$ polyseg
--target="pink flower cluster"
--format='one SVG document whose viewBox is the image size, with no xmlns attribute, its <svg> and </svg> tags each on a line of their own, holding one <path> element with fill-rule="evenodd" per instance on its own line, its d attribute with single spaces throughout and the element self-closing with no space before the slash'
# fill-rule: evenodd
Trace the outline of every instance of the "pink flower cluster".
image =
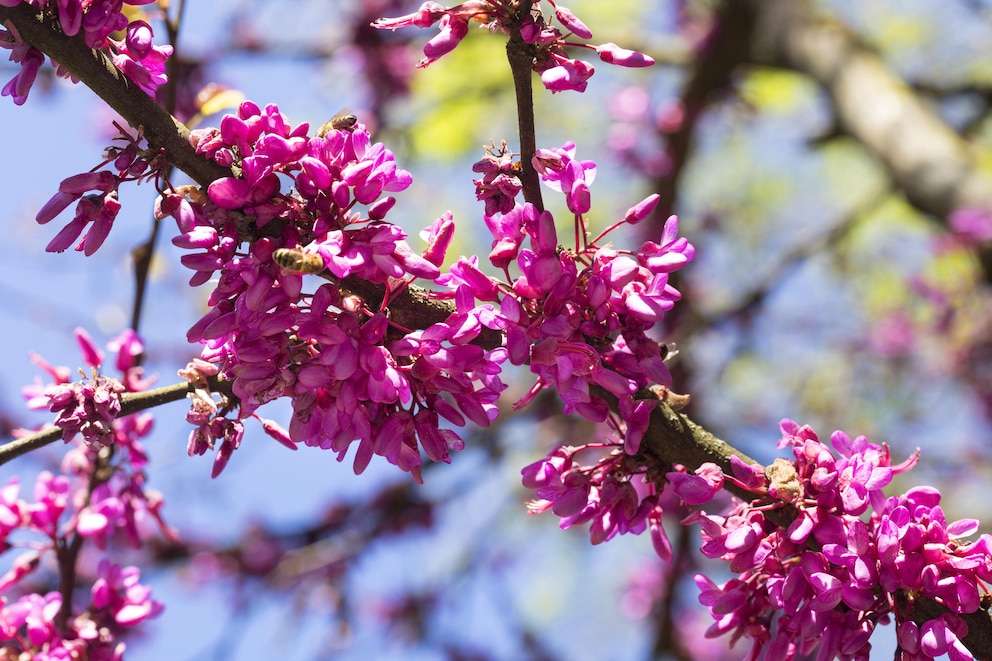
<svg viewBox="0 0 992 661">
<path fill-rule="evenodd" d="M 121 436 L 119 427 L 130 424 L 116 419 L 121 410 L 120 393 L 145 389 L 150 383 L 142 379 L 142 370 L 134 360 L 144 350 L 139 338 L 129 329 L 109 344 L 118 354 L 116 365 L 123 375 L 123 381 L 99 374 L 104 356 L 85 330 L 77 327 L 75 335 L 86 363 L 92 371 L 92 379 L 70 383 L 68 369 L 55 369 L 38 356 L 33 356 L 34 361 L 53 378 L 54 383 L 47 387 L 37 385 L 23 389 L 29 408 L 45 408 L 59 414 L 54 424 L 62 430 L 63 441 L 70 442 L 80 431 L 86 444 L 95 448 L 112 445 Z"/>
<path fill-rule="evenodd" d="M 618 534 L 650 532 L 655 551 L 662 560 L 672 560 L 671 544 L 662 525 L 662 516 L 666 509 L 680 511 L 687 505 L 699 505 L 710 501 L 723 485 L 723 474 L 715 464 L 706 463 L 694 473 L 688 473 L 683 466 L 674 466 L 663 476 L 656 470 L 651 471 L 624 452 L 622 446 L 615 443 L 597 443 L 579 447 L 561 446 L 546 457 L 522 469 L 523 486 L 536 490 L 537 499 L 527 506 L 532 514 L 549 510 L 561 518 L 560 527 L 564 529 L 589 523 L 592 544 L 604 543 Z M 579 454 L 588 450 L 603 455 L 594 465 L 581 465 L 575 460 Z"/>
<path fill-rule="evenodd" d="M 590 185 L 595 178 L 596 163 L 574 159 L 575 145 L 569 141 L 562 148 L 537 150 L 532 163 L 548 187 L 563 194 L 569 210 L 574 214 L 575 244 L 571 250 L 560 247 L 554 218 L 549 211 L 540 212 L 531 204 L 517 205 L 506 211 L 484 216 L 493 238 L 489 261 L 511 278 L 509 266 L 515 263 L 521 274 L 498 288 L 469 260 L 462 260 L 438 282 L 471 286 L 475 298 L 500 302 L 494 323 L 505 332 L 509 360 L 516 365 L 528 363 L 539 380 L 517 406 L 525 405 L 541 388 L 555 386 L 563 398 L 566 412 L 576 412 L 593 421 L 605 421 L 609 410 L 606 400 L 590 392 L 590 386 L 599 386 L 621 400 L 621 406 L 634 406 L 630 400 L 636 389 L 652 384 L 671 385 L 661 345 L 646 334 L 681 295 L 668 282 L 668 275 L 692 260 L 696 249 L 684 238 L 678 238 L 678 219 L 673 216 L 667 220 L 660 243 L 646 242 L 636 251 L 622 251 L 596 243 L 621 224 L 635 224 L 651 213 L 660 198 L 654 194 L 629 210 L 626 216 L 591 240 L 585 215 L 591 208 Z M 489 171 L 508 172 L 504 154 L 489 152 Z M 508 207 L 507 195 L 496 209 Z M 629 425 L 638 433 L 640 428 L 633 420 Z"/>
<path fill-rule="evenodd" d="M 237 114 L 224 117 L 219 128 L 194 133 L 195 149 L 219 163 L 240 169 L 243 177 L 222 179 L 209 186 L 209 199 L 198 201 L 176 194 L 163 196 L 159 214 L 174 216 L 182 233 L 173 243 L 194 252 L 183 257 L 183 263 L 196 271 L 190 284 L 202 284 L 219 271 L 219 280 L 208 302 L 212 309 L 188 332 L 189 340 L 204 343 L 203 359 L 218 366 L 221 375 L 234 381 L 233 392 L 239 400 L 238 421 L 250 417 L 259 406 L 280 397 L 292 398 L 294 411 L 287 439 L 274 435 L 290 447 L 299 442 L 335 451 L 341 460 L 356 440 L 355 472 L 363 471 L 373 455 L 379 455 L 419 478 L 422 448 L 433 461 L 450 461 L 449 450 L 463 446 L 456 432 L 441 428 L 441 417 L 457 427 L 469 420 L 485 426 L 496 416 L 495 402 L 504 387 L 498 377 L 505 350 L 485 350 L 471 343 L 483 329 L 469 289 L 456 296 L 457 310 L 447 320 L 415 332 L 390 322 L 387 311 L 391 298 L 415 278 L 436 279 L 454 226 L 448 214 L 427 230 L 428 248 L 422 256 L 411 249 L 402 230 L 383 219 L 396 201 L 383 193 L 405 190 L 412 180 L 381 143 L 372 144 L 363 125 L 329 131 L 324 137 L 310 137 L 306 123 L 293 128 L 273 104 L 262 109 L 246 101 Z M 191 419 L 198 427 L 190 438 L 190 454 L 204 453 L 218 437 L 228 457 L 239 442 L 244 430 L 202 398 Z M 350 277 L 386 285 L 385 298 L 375 309 L 346 289 L 339 280 Z M 323 272 L 329 281 L 310 293 L 303 293 L 303 274 Z M 242 252 L 239 237 L 251 232 L 268 234 Z M 280 248 L 300 264 L 275 261 Z M 292 181 L 296 192 L 283 194 L 281 176 Z"/>
<path fill-rule="evenodd" d="M 143 351 L 140 339 L 128 330 L 107 344 L 116 355 L 115 366 L 122 372 L 119 381 L 98 375 L 104 356 L 85 332 L 77 328 L 76 335 L 86 364 L 95 372 L 94 380 L 77 387 L 68 386 L 69 369 L 51 366 L 35 355 L 34 360 L 56 382 L 52 387 L 39 383 L 23 390 L 31 408 L 57 408 L 69 392 L 73 395 L 57 421 L 67 439 L 78 429 L 85 439 L 64 456 L 60 476 L 44 470 L 34 482 L 33 501 L 21 498 L 19 480 L 13 477 L 0 490 L 0 548 L 22 550 L 0 580 L 0 644 L 6 651 L 38 658 L 120 659 L 125 648 L 113 632 L 136 625 L 162 612 L 162 604 L 152 599 L 150 588 L 140 583 L 138 568 L 123 568 L 102 559 L 91 587 L 88 604 L 74 605 L 68 612 L 63 607 L 63 593 L 13 595 L 32 586 L 31 575 L 54 564 L 65 573 L 66 549 L 73 545 L 72 539 L 89 539 L 98 549 L 107 550 L 115 539 L 139 549 L 149 521 L 155 524 L 165 537 L 176 542 L 176 533 L 161 518 L 162 495 L 147 488 L 146 457 L 140 440 L 151 432 L 152 418 L 147 413 L 115 418 L 119 411 L 118 393 L 127 390 L 142 390 L 149 385 L 136 361 Z M 101 447 L 114 443 L 113 463 L 99 459 Z M 110 393 L 110 400 L 88 397 L 81 401 L 74 399 L 89 388 L 97 395 Z M 71 573 L 80 581 L 90 570 L 74 566 Z M 43 562 L 50 555 L 54 563 Z"/>
<path fill-rule="evenodd" d="M 129 21 L 123 10 L 123 5 L 136 6 L 150 4 L 156 0 L 41 0 L 0 0 L 0 6 L 13 7 L 26 3 L 40 10 L 49 7 L 57 16 L 62 32 L 70 37 L 81 33 L 86 46 L 95 50 L 106 50 L 116 66 L 150 96 L 154 98 L 157 88 L 166 82 L 165 62 L 173 51 L 172 46 L 156 46 L 152 44 L 153 31 L 150 25 L 144 20 Z M 8 60 L 22 65 L 19 71 L 4 87 L 0 95 L 12 97 L 15 104 L 21 105 L 25 102 L 39 70 L 44 61 L 44 53 L 22 41 L 17 29 L 9 25 L 6 30 L 0 28 L 0 46 L 12 50 Z M 120 42 L 109 38 L 111 33 L 126 30 L 124 39 Z M 57 64 L 53 62 L 58 75 L 69 77 Z"/>
<path fill-rule="evenodd" d="M 113 423 L 120 411 L 120 401 L 119 396 L 124 390 L 124 386 L 118 380 L 96 376 L 92 379 L 52 386 L 46 392 L 49 402 L 49 410 L 58 414 L 54 424 L 62 429 L 63 440 L 68 442 L 80 431 L 85 442 L 97 446 L 107 446 L 112 444 L 114 439 Z"/>
<path fill-rule="evenodd" d="M 514 153 L 508 149 L 505 140 L 498 149 L 494 145 L 486 148 L 486 157 L 474 164 L 472 170 L 483 175 L 481 179 L 475 181 L 477 198 L 485 203 L 485 217 L 492 217 L 510 212 L 515 205 L 515 197 L 523 190 L 519 177 L 519 161 L 513 161 Z M 500 264 L 501 269 L 506 264 Z"/>
<path fill-rule="evenodd" d="M 760 467 L 734 462 L 735 481 L 759 496 L 750 503 L 738 502 L 725 517 L 696 512 L 684 521 L 701 523 L 705 556 L 725 559 L 739 576 L 720 586 L 702 575 L 695 577 L 701 591 L 700 599 L 717 621 L 706 635 L 732 634 L 732 642 L 744 636 L 752 640 L 751 658 L 792 659 L 818 649 L 816 659 L 868 659 L 875 625 L 895 619 L 900 660 L 925 661 L 946 654 L 954 661 L 973 658 L 961 641 L 968 628 L 956 614 L 976 611 L 992 577 L 992 536 L 984 535 L 972 543 L 961 540 L 977 531 L 978 521 L 964 520 L 948 523 L 939 504 L 940 492 L 930 487 L 916 487 L 899 496 L 886 497 L 881 490 L 895 474 L 912 468 L 918 455 L 895 467 L 890 462 L 888 449 L 838 431 L 831 436 L 832 450 L 809 428 L 784 419 L 780 447 L 792 447 L 794 461 L 779 460 L 763 472 Z M 945 606 L 950 612 L 918 626 L 896 604 L 897 592 L 912 598 L 928 597 Z M 795 515 L 787 529 L 770 521 L 769 510 Z"/>
<path fill-rule="evenodd" d="M 153 383 L 153 379 L 146 379 L 137 359 L 143 352 L 143 343 L 133 331 L 127 329 L 106 345 L 116 354 L 114 365 L 121 373 L 119 380 L 99 375 L 104 356 L 84 329 L 76 329 L 76 336 L 86 363 L 97 376 L 95 391 L 113 392 L 112 403 L 104 400 L 86 401 L 79 405 L 66 407 L 74 413 L 60 416 L 55 425 L 62 427 L 64 439 L 75 430 L 82 432 L 83 441 L 65 457 L 65 472 L 78 476 L 81 481 L 92 471 L 96 453 L 103 447 L 112 443 L 119 463 L 111 478 L 96 486 L 88 497 L 89 503 L 82 507 L 74 524 L 84 536 L 97 536 L 98 545 L 102 546 L 101 537 L 117 528 L 123 529 L 130 544 L 136 547 L 141 545 L 135 517 L 146 514 L 155 520 L 169 538 L 175 533 L 163 523 L 159 513 L 163 504 L 158 492 L 146 492 L 144 469 L 148 460 L 140 440 L 151 432 L 153 419 L 149 414 L 137 414 L 111 419 L 109 413 L 120 414 L 118 393 L 143 391 Z M 53 380 L 55 384 L 47 386 L 39 382 L 22 390 L 30 409 L 52 409 L 66 391 L 70 372 L 67 368 L 53 367 L 37 355 L 32 358 Z"/>
<path fill-rule="evenodd" d="M 11 602 L 5 603 L 0 611 L 0 642 L 9 658 L 26 658 L 52 660 L 85 659 L 97 661 L 118 661 L 124 658 L 126 647 L 112 632 L 138 624 L 161 613 L 163 609 L 162 603 L 151 599 L 151 589 L 140 583 L 140 570 L 136 567 L 121 567 L 103 560 L 99 568 L 99 577 L 92 586 L 89 605 L 85 611 L 69 619 L 64 627 L 57 621 L 63 604 L 63 595 L 57 592 L 50 592 L 44 595 L 34 593 L 26 594 Z"/>
<path fill-rule="evenodd" d="M 46 248 L 47 252 L 63 252 L 86 230 L 84 236 L 74 248 L 88 256 L 92 255 L 105 241 L 121 208 L 118 198 L 120 183 L 158 178 L 161 174 L 161 161 L 150 156 L 139 147 L 141 136 L 133 136 L 121 129 L 120 139 L 126 143 L 125 147 L 112 146 L 107 149 L 104 155 L 105 160 L 89 172 L 74 175 L 62 180 L 57 193 L 40 209 L 35 220 L 41 224 L 46 224 L 56 217 L 72 203 L 76 203 L 74 218 L 52 239 Z M 112 164 L 112 170 L 100 170 L 106 164 Z M 86 194 L 94 190 L 99 192 Z"/>
<path fill-rule="evenodd" d="M 238 114 L 224 117 L 219 128 L 196 131 L 191 139 L 200 153 L 243 174 L 214 181 L 205 200 L 175 192 L 160 199 L 158 215 L 174 217 L 182 234 L 173 243 L 193 251 L 181 260 L 196 272 L 190 284 L 202 284 L 219 272 L 219 280 L 208 302 L 212 309 L 190 330 L 188 339 L 206 344 L 201 357 L 232 383 L 238 409 L 237 420 L 227 419 L 229 408 L 204 390 L 194 400 L 189 420 L 198 427 L 190 436 L 190 455 L 218 449 L 213 472 L 217 475 L 243 439 L 242 421 L 270 400 L 289 396 L 295 409 L 287 435 L 269 434 L 293 448 L 299 442 L 336 451 L 341 459 L 356 440 L 355 471 L 361 472 L 376 454 L 419 477 L 420 449 L 435 461 L 449 461 L 449 451 L 463 446 L 460 436 L 440 423 L 488 425 L 497 413 L 495 403 L 504 386 L 499 378 L 501 362 L 529 363 L 539 380 L 518 405 L 525 405 L 540 388 L 555 386 L 564 397 L 566 408 L 598 422 L 607 419 L 608 404 L 589 389 L 598 385 L 620 399 L 622 410 L 645 411 L 648 404 L 631 399 L 638 387 L 670 381 L 661 346 L 646 334 L 680 296 L 667 282 L 668 274 L 691 260 L 695 248 L 677 235 L 677 219 L 669 219 L 660 243 L 647 242 L 635 253 L 595 245 L 618 225 L 637 223 L 652 211 L 659 197 L 651 196 L 594 239 L 589 238 L 583 213 L 589 210 L 596 163 L 574 159 L 575 144 L 538 152 L 533 162 L 548 186 L 562 193 L 575 216 L 577 243 L 573 250 L 560 249 L 552 214 L 513 201 L 520 188 L 515 166 L 505 150 L 490 150 L 476 170 L 496 175 L 478 184 L 480 189 L 497 187 L 486 222 L 495 237 L 490 261 L 508 275 L 503 284 L 481 271 L 477 259 L 459 259 L 444 276 L 439 271 L 455 225 L 447 213 L 422 234 L 428 248 L 419 256 L 407 245 L 404 232 L 384 219 L 396 200 L 384 193 L 406 189 L 411 179 L 381 144 L 372 144 L 361 124 L 310 138 L 307 124 L 292 127 L 276 107 L 243 103 Z M 434 295 L 454 301 L 456 310 L 443 322 L 412 331 L 389 321 L 390 297 L 418 277 L 449 287 Z M 340 280 L 352 277 L 387 285 L 383 303 L 372 304 L 349 291 Z M 648 418 L 631 413 L 622 442 L 634 454 Z M 473 343 L 484 327 L 504 331 L 507 346 L 488 351 Z M 321 273 L 329 282 L 304 294 L 302 275 Z M 281 176 L 295 184 L 293 192 L 283 193 Z M 509 282 L 513 263 L 521 274 Z M 241 242 L 261 234 L 244 250 Z"/>
<path fill-rule="evenodd" d="M 438 23 L 441 31 L 424 46 L 425 57 L 418 63 L 418 67 L 425 67 L 453 50 L 468 33 L 468 22 L 475 20 L 492 31 L 509 32 L 509 26 L 519 22 L 522 40 L 535 48 L 534 70 L 539 73 L 544 86 L 553 93 L 566 90 L 585 91 L 588 79 L 594 74 L 594 67 L 587 62 L 568 56 L 567 47 L 575 47 L 594 50 L 603 62 L 630 67 L 646 67 L 655 63 L 652 58 L 639 52 L 623 49 L 612 43 L 596 46 L 567 40 L 573 37 L 591 40 L 593 32 L 567 8 L 549 0 L 555 18 L 562 25 L 561 29 L 552 25 L 552 19 L 542 15 L 539 2 L 517 2 L 509 0 L 470 0 L 449 8 L 432 1 L 425 2 L 415 13 L 396 18 L 381 18 L 371 24 L 375 28 L 392 30 L 409 26 L 425 28 Z M 520 21 L 516 15 L 522 5 L 530 7 Z"/>
</svg>

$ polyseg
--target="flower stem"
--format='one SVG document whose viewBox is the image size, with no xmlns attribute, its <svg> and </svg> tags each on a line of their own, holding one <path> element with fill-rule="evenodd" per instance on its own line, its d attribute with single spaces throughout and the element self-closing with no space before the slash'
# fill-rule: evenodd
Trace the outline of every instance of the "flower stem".
<svg viewBox="0 0 992 661">
<path fill-rule="evenodd" d="M 510 28 L 510 38 L 506 46 L 508 60 L 513 78 L 517 105 L 518 129 L 520 144 L 520 160 L 522 167 L 520 176 L 524 198 L 540 211 L 544 210 L 539 177 L 532 164 L 533 157 L 536 151 L 536 140 L 532 82 L 532 71 L 534 56 L 534 47 L 524 42 L 518 24 Z"/>
</svg>

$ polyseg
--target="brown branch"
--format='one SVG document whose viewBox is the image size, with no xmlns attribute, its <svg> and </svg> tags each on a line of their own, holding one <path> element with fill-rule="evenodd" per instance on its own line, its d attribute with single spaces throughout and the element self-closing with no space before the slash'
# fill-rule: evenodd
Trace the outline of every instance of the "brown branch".
<svg viewBox="0 0 992 661">
<path fill-rule="evenodd" d="M 168 403 L 181 400 L 194 391 L 194 385 L 189 382 L 182 382 L 176 384 L 143 392 L 123 393 L 121 397 L 121 410 L 117 417 L 119 418 Z M 0 446 L 0 466 L 22 455 L 50 444 L 62 438 L 62 430 L 55 426 L 34 434 L 14 440 Z M 230 384 L 214 378 L 209 380 L 211 389 L 218 392 L 230 393 Z"/>
<path fill-rule="evenodd" d="M 0 23 L 13 25 L 24 40 L 51 57 L 103 99 L 133 127 L 143 127 L 145 136 L 151 148 L 164 150 L 169 156 L 170 162 L 187 174 L 200 185 L 205 187 L 215 180 L 233 174 L 228 170 L 196 154 L 189 142 L 189 130 L 116 68 L 105 53 L 87 48 L 81 34 L 71 37 L 64 36 L 57 20 L 38 12 L 28 4 L 22 3 L 14 7 L 0 7 Z"/>
<path fill-rule="evenodd" d="M 64 633 L 69 630 L 68 624 L 73 614 L 73 595 L 76 589 L 77 567 L 77 560 L 85 542 L 85 536 L 76 531 L 68 543 L 64 537 L 56 545 L 59 570 L 59 591 L 62 596 L 62 604 L 56 619 L 57 628 Z M 100 485 L 106 483 L 112 473 L 107 471 L 114 453 L 114 446 L 106 446 L 94 453 L 94 466 L 89 478 L 84 507 L 90 504 L 93 492 Z"/>
<path fill-rule="evenodd" d="M 533 46 L 523 41 L 519 25 L 510 28 L 510 38 L 506 44 L 507 55 L 513 78 L 517 105 L 518 129 L 521 150 L 520 161 L 522 168 L 520 176 L 524 199 L 534 205 L 540 212 L 544 209 L 539 176 L 532 163 L 536 150 L 536 138 L 532 81 L 535 50 Z"/>
<path fill-rule="evenodd" d="M 134 248 L 131 253 L 134 270 L 135 293 L 132 309 L 130 328 L 139 334 L 145 299 L 149 284 L 149 276 L 157 242 L 161 228 L 161 223 L 152 217 L 151 228 L 148 239 Z M 169 10 L 165 11 L 164 23 L 166 28 L 167 41 L 173 48 L 173 54 L 166 61 L 167 82 L 160 90 L 158 97 L 163 99 L 162 103 L 167 112 L 174 113 L 176 109 L 180 67 L 178 36 L 180 27 L 186 4 L 184 0 L 179 0 L 175 18 L 169 17 Z M 170 164 L 164 173 L 167 180 L 171 177 L 174 167 Z M 138 361 L 143 361 L 144 355 L 136 357 Z"/>
</svg>

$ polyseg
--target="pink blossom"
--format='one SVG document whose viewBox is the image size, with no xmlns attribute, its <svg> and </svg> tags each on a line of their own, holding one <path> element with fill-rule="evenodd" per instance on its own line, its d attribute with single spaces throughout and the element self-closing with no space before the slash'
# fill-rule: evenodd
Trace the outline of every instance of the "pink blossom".
<svg viewBox="0 0 992 661">
<path fill-rule="evenodd" d="M 101 366 L 103 359 L 103 353 L 96 346 L 92 338 L 86 330 L 78 326 L 74 331 L 77 342 L 82 352 L 84 361 L 92 368 L 97 369 Z"/>
<path fill-rule="evenodd" d="M 605 62 L 622 66 L 639 68 L 654 65 L 654 59 L 646 55 L 639 52 L 621 48 L 613 43 L 607 43 L 601 45 L 596 48 L 599 57 Z"/>
<path fill-rule="evenodd" d="M 559 21 L 574 34 L 579 37 L 585 39 L 591 39 L 592 33 L 584 23 L 576 17 L 572 11 L 561 5 L 555 5 L 555 14 Z"/>
<path fill-rule="evenodd" d="M 6 30 L 0 30 L 0 47 L 10 49 L 9 61 L 20 64 L 19 72 L 0 91 L 1 96 L 11 96 L 16 105 L 23 105 L 42 65 L 45 58 L 44 54 L 22 40 L 19 33 L 13 25 L 9 24 Z"/>
<path fill-rule="evenodd" d="M 151 599 L 151 589 L 140 583 L 140 570 L 136 567 L 121 567 L 103 559 L 100 564 L 98 571 L 100 577 L 95 581 L 91 590 L 93 608 L 109 611 L 116 623 L 122 626 L 134 626 L 161 613 L 163 609 L 162 603 Z"/>
<path fill-rule="evenodd" d="M 931 487 L 917 487 L 900 496 L 883 497 L 881 489 L 898 469 L 890 465 L 888 449 L 837 431 L 830 438 L 839 455 L 820 442 L 814 430 L 783 419 L 781 446 L 793 448 L 794 462 L 779 460 L 768 470 L 764 485 L 758 482 L 756 472 L 735 463 L 735 478 L 752 490 L 774 496 L 773 490 L 792 493 L 796 498 L 779 498 L 799 511 L 788 531 L 769 524 L 761 509 L 784 506 L 760 497 L 751 504 L 738 502 L 726 518 L 696 512 L 688 519 L 702 523 L 704 555 L 724 558 L 740 576 L 721 587 L 707 582 L 699 599 L 717 619 L 715 631 L 747 636 L 754 640 L 754 653 L 778 654 L 778 650 L 805 648 L 817 643 L 826 657 L 864 654 L 876 623 L 894 616 L 902 648 L 922 659 L 948 654 L 952 658 L 971 658 L 960 640 L 965 628 L 956 614 L 976 611 L 980 606 L 979 592 L 992 577 L 988 569 L 991 549 L 984 537 L 972 545 L 952 541 L 953 536 L 973 534 L 979 526 L 971 519 L 948 524 L 939 505 L 940 493 Z M 940 602 L 952 612 L 918 627 L 906 620 L 893 595 L 901 591 L 919 593 Z M 750 628 L 746 622 L 771 623 L 774 611 L 784 611 L 777 618 L 774 640 L 767 624 Z M 812 537 L 821 550 L 809 550 L 805 542 Z M 817 620 L 824 625 L 813 627 L 802 623 Z"/>
<path fill-rule="evenodd" d="M 674 471 L 666 474 L 666 478 L 672 485 L 676 494 L 689 505 L 699 505 L 710 501 L 723 485 L 723 474 L 721 469 L 716 465 L 710 462 L 706 462 L 696 469 L 693 475 L 682 471 Z"/>
<path fill-rule="evenodd" d="M 541 80 L 546 89 L 554 93 L 565 91 L 585 92 L 588 84 L 588 80 L 593 74 L 595 70 L 593 66 L 580 60 L 573 60 L 563 59 L 556 65 L 541 71 Z"/>
</svg>

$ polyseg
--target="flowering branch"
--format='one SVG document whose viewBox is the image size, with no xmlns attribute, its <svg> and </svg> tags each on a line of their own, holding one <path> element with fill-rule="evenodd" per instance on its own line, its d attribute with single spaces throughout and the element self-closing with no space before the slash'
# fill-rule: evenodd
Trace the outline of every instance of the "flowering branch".
<svg viewBox="0 0 992 661">
<path fill-rule="evenodd" d="M 202 187 L 217 179 L 231 175 L 231 171 L 196 154 L 189 141 L 189 130 L 115 66 L 104 53 L 88 48 L 81 33 L 69 38 L 63 33 L 58 20 L 34 9 L 28 4 L 22 3 L 12 7 L 0 6 L 0 24 L 12 24 L 20 34 L 22 39 L 46 54 L 97 94 L 134 127 L 143 127 L 143 134 L 151 147 L 165 151 L 174 165 L 185 172 Z"/>
<path fill-rule="evenodd" d="M 245 101 L 219 125 L 190 133 L 148 97 L 163 80 L 159 66 L 172 49 L 151 50 L 148 24 L 130 21 L 127 42 L 112 42 L 112 63 L 78 32 L 72 12 L 60 10 L 58 23 L 20 7 L 0 11 L 23 71 L 3 91 L 22 104 L 43 54 L 29 46 L 34 42 L 66 64 L 207 190 L 158 185 L 157 219 L 174 218 L 192 287 L 212 283 L 207 312 L 186 334 L 204 350 L 181 374 L 191 382 L 143 395 L 149 407 L 191 394 L 189 455 L 216 450 L 212 476 L 219 475 L 243 440 L 245 419 L 259 418 L 267 434 L 294 450 L 299 442 L 353 457 L 357 474 L 378 454 L 420 481 L 422 461 L 445 462 L 465 444 L 455 429 L 471 422 L 485 428 L 500 414 L 501 364 L 528 365 L 536 380 L 514 407 L 523 407 L 545 388 L 557 389 L 566 411 L 607 426 L 609 435 L 579 447 L 563 446 L 522 470 L 524 485 L 538 492 L 531 511 L 554 511 L 564 528 L 589 524 L 592 543 L 648 530 L 660 558 L 673 558 L 661 516 L 705 504 L 722 488 L 742 498 L 721 516 L 696 508 L 681 522 L 701 524 L 705 556 L 727 560 L 738 577 L 721 586 L 699 575 L 700 599 L 717 621 L 712 630 L 752 638 L 754 655 L 788 658 L 819 644 L 821 657 L 866 655 L 876 623 L 894 617 L 902 647 L 922 659 L 950 652 L 954 661 L 965 658 L 963 644 L 980 650 L 988 621 L 968 631 L 960 615 L 980 611 L 979 591 L 992 582 L 992 535 L 966 544 L 978 521 L 946 522 L 937 490 L 924 486 L 887 498 L 881 490 L 917 460 L 891 465 L 889 449 L 836 431 L 827 447 L 811 429 L 783 420 L 780 447 L 791 447 L 794 457 L 763 468 L 681 414 L 665 362 L 669 350 L 648 334 L 681 296 L 668 277 L 694 258 L 695 249 L 670 216 L 658 238 L 630 251 L 604 241 L 616 227 L 643 222 L 660 200 L 651 195 L 597 235 L 589 226 L 596 162 L 576 159 L 576 144 L 537 150 L 532 106 L 531 69 L 551 92 L 584 91 L 595 67 L 571 53 L 594 49 L 604 63 L 648 67 L 652 58 L 611 44 L 590 45 L 591 32 L 570 10 L 549 0 L 554 16 L 512 0 L 469 0 L 450 9 L 428 1 L 410 16 L 376 21 L 377 28 L 440 26 L 425 48 L 424 67 L 455 48 L 474 20 L 509 35 L 508 54 L 517 89 L 522 162 L 515 164 L 504 143 L 472 168 L 486 176 L 475 183 L 494 242 L 488 261 L 506 277 L 496 279 L 480 270 L 478 257 L 463 258 L 442 273 L 455 222 L 448 212 L 421 234 L 428 246 L 421 255 L 410 248 L 404 231 L 384 219 L 413 178 L 357 119 L 330 123 L 311 136 L 308 124 L 292 125 L 276 106 Z M 56 385 L 31 398 L 56 413 L 63 440 L 82 432 L 88 491 L 77 499 L 80 534 L 105 539 L 112 511 L 124 511 L 121 499 L 135 497 L 153 516 L 161 504 L 143 491 L 145 455 L 135 441 L 149 431 L 150 422 L 120 417 L 146 406 L 122 393 L 147 387 L 135 358 L 144 352 L 135 338 L 115 340 L 123 382 L 100 376 L 101 356 L 90 340 L 80 340 L 94 379 L 75 385 L 53 368 Z M 133 142 L 101 163 L 115 169 L 70 177 L 36 219 L 44 224 L 76 200 L 77 216 L 48 247 L 63 251 L 93 222 L 78 249 L 92 255 L 108 232 L 119 207 L 117 186 L 144 177 L 163 182 L 162 168 Z M 573 221 L 573 245 L 559 243 L 554 215 L 542 209 L 540 183 L 562 194 Z M 132 457 L 115 494 L 104 488 L 104 459 L 121 447 Z M 70 596 L 79 538 L 51 535 L 65 562 L 63 593 Z M 294 410 L 288 431 L 254 412 L 278 398 L 291 398 Z M 159 610 L 142 588 L 139 603 L 116 609 L 118 623 L 135 623 Z M 207 379 L 229 378 L 231 398 L 215 398 Z M 929 598 L 944 609 L 936 617 L 910 615 Z M 42 441 L 24 439 L 9 450 L 9 459 Z M 435 292 L 413 289 L 418 278 L 449 289 Z M 102 608 L 121 595 L 93 589 Z M 304 275 L 319 275 L 328 281 L 312 291 Z M 109 569 L 103 583 L 126 583 Z M 523 189 L 527 204 L 513 199 Z"/>
<path fill-rule="evenodd" d="M 122 393 L 120 397 L 121 407 L 117 417 L 125 417 L 141 411 L 184 399 L 195 390 L 195 385 L 189 382 L 183 382 L 147 391 Z M 0 446 L 0 466 L 23 455 L 52 443 L 63 438 L 63 430 L 59 427 L 51 427 L 41 431 L 9 442 Z M 229 393 L 231 384 L 221 379 L 214 378 L 209 381 L 212 390 Z"/>
</svg>

